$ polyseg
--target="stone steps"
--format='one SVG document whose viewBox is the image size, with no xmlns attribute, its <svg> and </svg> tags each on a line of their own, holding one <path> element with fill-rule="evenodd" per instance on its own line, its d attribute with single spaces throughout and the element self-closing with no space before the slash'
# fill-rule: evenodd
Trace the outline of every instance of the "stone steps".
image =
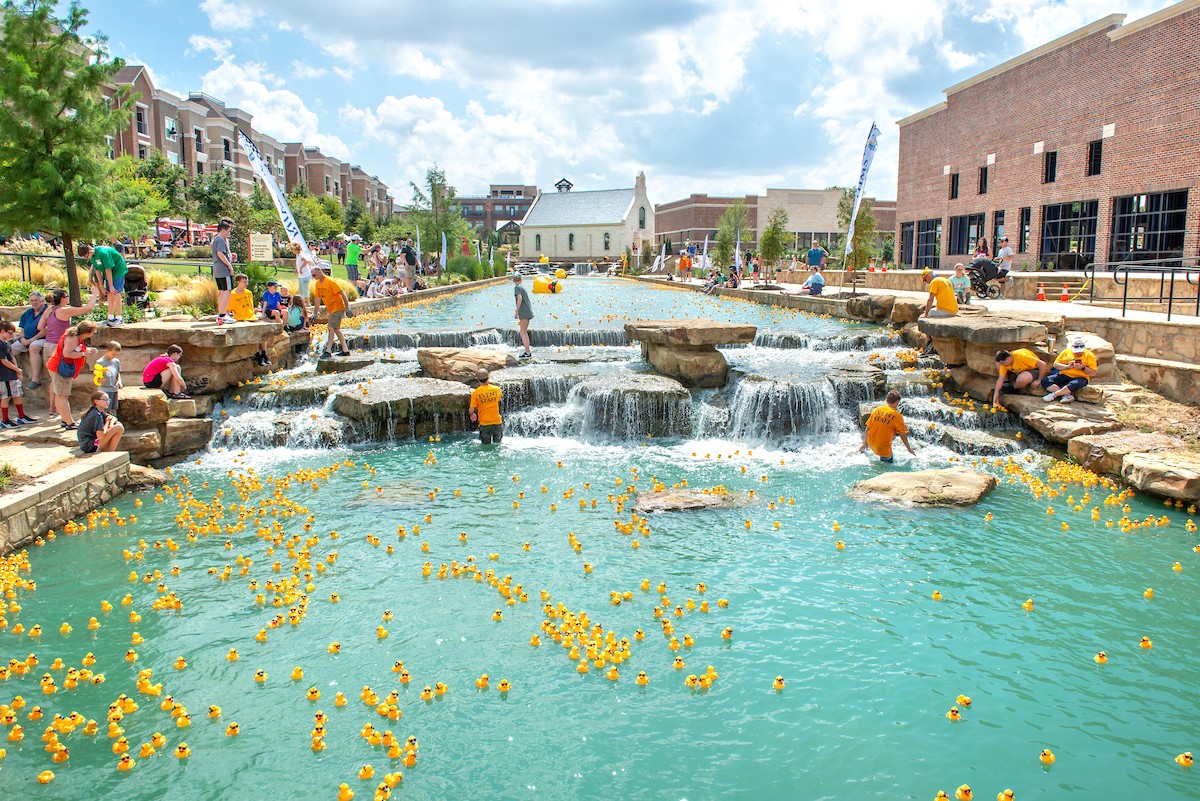
<svg viewBox="0 0 1200 801">
<path fill-rule="evenodd" d="M 1193 405 L 1200 405 L 1200 365 L 1182 362 L 1118 354 L 1116 358 L 1116 363 L 1120 370 L 1132 381 L 1177 402 Z"/>
</svg>

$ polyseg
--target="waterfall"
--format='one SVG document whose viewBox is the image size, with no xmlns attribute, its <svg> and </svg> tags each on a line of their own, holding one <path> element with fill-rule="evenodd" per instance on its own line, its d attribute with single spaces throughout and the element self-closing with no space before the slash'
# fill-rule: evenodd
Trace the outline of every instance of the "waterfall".
<svg viewBox="0 0 1200 801">
<path fill-rule="evenodd" d="M 567 401 L 568 409 L 558 430 L 564 434 L 578 433 L 583 439 L 610 438 L 625 440 L 642 439 L 648 435 L 652 437 L 686 436 L 692 432 L 691 394 L 675 381 L 648 374 L 629 373 L 614 377 L 592 378 L 579 383 L 570 391 Z"/>
<path fill-rule="evenodd" d="M 496 373 L 493 378 L 503 392 L 501 411 L 506 417 L 513 412 L 547 404 L 561 404 L 566 402 L 570 391 L 576 384 L 592 375 L 593 371 L 585 367 L 581 369 L 571 365 L 530 365 L 504 369 Z"/>
<path fill-rule="evenodd" d="M 809 348 L 811 340 L 808 334 L 799 331 L 773 330 L 759 330 L 756 335 L 753 344 L 759 347 L 778 349 L 805 349 Z"/>
<path fill-rule="evenodd" d="M 528 408 L 504 414 L 504 428 L 507 435 L 528 437 L 543 436 L 567 436 L 565 420 L 567 407 L 559 405 Z"/>
<path fill-rule="evenodd" d="M 493 345 L 503 345 L 504 342 L 499 332 L 493 328 L 488 330 L 473 332 L 471 335 L 471 340 L 472 346 Z"/>
<path fill-rule="evenodd" d="M 296 412 L 278 412 L 270 410 L 251 410 L 228 418 L 215 430 L 210 446 L 241 450 L 259 449 L 277 447 L 314 448 L 336 448 L 354 440 L 353 432 L 346 421 L 332 414 L 327 404 L 325 408 L 314 408 Z"/>
<path fill-rule="evenodd" d="M 530 329 L 528 333 L 532 347 L 554 347 L 625 346 L 629 344 L 623 329 Z M 507 344 L 515 346 L 520 344 L 519 332 L 513 329 L 509 329 L 504 332 Z"/>
<path fill-rule="evenodd" d="M 824 380 L 797 382 L 749 377 L 738 383 L 724 410 L 720 408 L 719 402 L 704 404 L 698 417 L 698 436 L 749 441 L 777 440 L 804 435 L 836 431 L 848 424 L 838 407 L 837 393 L 831 383 Z"/>
<path fill-rule="evenodd" d="M 812 341 L 811 346 L 812 350 L 831 351 L 862 351 L 901 346 L 902 342 L 899 332 L 886 330 L 866 333 L 855 333 L 839 334 L 820 337 Z"/>
<path fill-rule="evenodd" d="M 962 429 L 980 430 L 985 429 L 1006 429 L 1019 427 L 1020 419 L 1012 413 L 983 411 L 984 403 L 975 401 L 975 410 L 958 406 L 952 406 L 934 398 L 902 398 L 898 408 L 906 417 L 947 424 Z"/>
<path fill-rule="evenodd" d="M 377 332 L 347 335 L 347 344 L 351 349 L 372 350 L 407 350 L 416 348 L 418 344 L 418 338 L 422 335 L 396 331 L 394 332 Z"/>
</svg>

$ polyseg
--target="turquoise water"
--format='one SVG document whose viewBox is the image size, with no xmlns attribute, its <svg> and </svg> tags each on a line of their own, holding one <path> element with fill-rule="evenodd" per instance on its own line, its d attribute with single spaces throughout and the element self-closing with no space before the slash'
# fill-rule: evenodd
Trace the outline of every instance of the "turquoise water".
<svg viewBox="0 0 1200 801">
<path fill-rule="evenodd" d="M 18 694 L 46 710 L 20 744 L 1 740 L 0 781 L 19 798 L 222 799 L 241 797 L 334 799 L 343 781 L 366 800 L 386 772 L 404 772 L 393 798 L 774 799 L 928 799 L 966 783 L 984 800 L 1011 786 L 1018 798 L 1200 798 L 1200 774 L 1174 764 L 1176 753 L 1198 750 L 1198 535 L 1185 530 L 1186 512 L 1134 497 L 1129 518 L 1168 514 L 1171 524 L 1124 534 L 1103 524 L 1123 512 L 1103 503 L 1107 489 L 1069 484 L 1058 499 L 1035 498 L 1023 482 L 1009 483 L 1002 464 L 966 461 L 1001 477 L 1001 486 L 974 509 L 922 510 L 847 500 L 847 487 L 886 468 L 856 453 L 857 433 L 842 430 L 793 442 L 786 451 L 713 439 L 621 443 L 512 435 L 488 451 L 466 436 L 347 449 L 213 451 L 175 469 L 172 479 L 206 505 L 219 489 L 229 525 L 246 504 L 245 530 L 186 539 L 177 496 L 124 496 L 113 507 L 139 521 L 63 537 L 29 552 L 37 590 L 14 593 L 22 608 L 0 635 L 0 662 L 37 652 L 39 666 L 2 684 L 0 703 Z M 248 584 L 288 577 L 295 561 L 256 536 L 258 510 L 289 475 L 284 496 L 313 514 L 261 519 L 301 538 L 315 535 L 308 611 L 301 623 L 254 636 L 288 606 L 258 605 Z M 142 705 L 122 722 L 133 753 L 158 730 L 169 745 L 123 774 L 104 734 L 63 736 L 72 756 L 64 767 L 51 762 L 39 737 L 52 715 L 76 711 L 99 720 L 121 692 Z M 595 667 L 584 676 L 543 630 L 542 592 L 632 643 L 616 683 Z M 665 485 L 725 486 L 742 501 L 735 509 L 649 515 L 649 535 L 620 533 L 632 516 L 614 505 L 630 483 L 647 492 L 654 477 Z M 43 696 L 37 682 L 56 657 L 75 667 L 91 651 L 107 683 Z M 530 600 L 511 606 L 485 582 L 436 576 L 439 566 L 474 555 L 478 567 L 522 585 Z M 405 768 L 357 734 L 366 722 L 420 742 L 418 764 Z M 183 730 L 133 683 L 141 667 L 190 710 L 193 724 Z M 677 638 L 695 637 L 695 645 L 671 652 L 654 613 L 663 581 L 671 606 L 709 601 L 710 612 L 667 613 Z M 141 577 L 157 569 L 184 605 L 180 612 L 153 612 L 157 584 L 127 581 L 131 569 Z M 898 457 L 899 470 L 948 465 L 955 454 L 932 445 Z M 383 697 L 396 689 L 402 718 L 389 722 L 358 699 L 364 684 Z M 326 751 L 310 751 L 313 713 L 328 714 Z M 705 317 L 757 308 L 700 298 Z M 263 486 L 240 498 L 231 481 L 253 470 Z M 720 676 L 708 691 L 684 686 L 710 664 Z M 1013 464 L 1044 478 L 1044 459 L 1024 451 Z M 974 700 L 960 723 L 944 717 L 960 693 Z M 134 630 L 145 638 L 134 665 L 123 660 Z M 450 689 L 431 703 L 420 700 L 421 689 L 440 681 Z M 45 629 L 39 640 L 10 632 L 16 623 Z M 169 754 L 182 738 L 194 754 L 184 763 Z M 751 348 L 734 359 L 782 363 Z M 391 670 L 397 659 L 413 675 L 407 686 Z M 487 290 L 463 296 L 461 303 L 487 303 Z M 796 318 L 804 324 L 845 331 L 834 322 Z M 147 543 L 141 560 L 125 560 L 141 538 Z M 1058 756 L 1048 769 L 1037 758 L 1044 747 Z M 58 776 L 44 787 L 33 778 L 47 768 Z M 633 593 L 631 600 L 612 606 L 612 591 Z M 376 779 L 355 777 L 363 764 L 373 765 Z M 242 726 L 236 739 L 223 735 L 231 720 Z M 1102 668 L 1091 659 L 1101 649 L 1111 658 Z M 217 721 L 204 716 L 213 703 L 224 711 Z M 152 547 L 171 537 L 180 550 Z M 492 688 L 474 687 L 485 671 Z M 237 558 L 253 562 L 241 577 Z"/>
</svg>

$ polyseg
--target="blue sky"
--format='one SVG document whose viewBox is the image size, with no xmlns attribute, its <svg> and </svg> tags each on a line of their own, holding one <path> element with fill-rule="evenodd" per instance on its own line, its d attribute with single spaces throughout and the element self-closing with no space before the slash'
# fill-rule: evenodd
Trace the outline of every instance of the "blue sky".
<svg viewBox="0 0 1200 801">
<path fill-rule="evenodd" d="M 132 14 L 129 0 L 90 0 L 91 31 L 107 34 L 112 54 L 148 66 L 157 86 L 179 94 L 200 89 L 255 115 L 254 127 L 284 141 L 304 141 L 381 177 L 401 203 L 410 201 L 408 185 L 436 161 L 461 194 L 483 193 L 489 183 L 530 183 L 546 189 L 564 175 L 580 190 L 631 186 L 637 170 L 645 171 L 652 201 L 662 203 L 696 192 L 739 195 L 760 193 L 768 187 L 817 188 L 856 181 L 863 144 L 873 119 L 884 133 L 866 191 L 880 198 L 896 197 L 897 119 L 941 101 L 943 88 L 1111 13 L 1128 13 L 1127 22 L 1170 4 L 1171 0 L 686 0 L 440 0 L 141 0 Z"/>
</svg>

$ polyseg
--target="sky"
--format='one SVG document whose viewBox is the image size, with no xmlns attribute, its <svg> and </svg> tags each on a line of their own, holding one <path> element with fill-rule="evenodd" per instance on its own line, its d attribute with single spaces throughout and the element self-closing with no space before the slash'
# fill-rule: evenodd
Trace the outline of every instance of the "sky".
<svg viewBox="0 0 1200 801">
<path fill-rule="evenodd" d="M 761 194 L 766 188 L 818 188 L 855 183 L 872 120 L 883 131 L 865 192 L 884 200 L 896 197 L 899 119 L 944 100 L 943 89 L 1111 13 L 1126 13 L 1128 22 L 1171 4 L 1171 0 L 538 0 L 333 0 L 139 0 L 134 14 L 129 0 L 84 0 L 91 13 L 88 32 L 106 34 L 111 54 L 148 67 L 156 87 L 183 96 L 198 89 L 254 115 L 254 128 L 285 142 L 301 141 L 380 177 L 401 205 L 411 201 L 410 181 L 419 181 L 435 162 L 460 195 L 485 194 L 490 183 L 536 184 L 544 191 L 565 176 L 578 190 L 629 187 L 644 170 L 651 201 L 662 204 L 694 192 L 715 195 Z"/>
</svg>

